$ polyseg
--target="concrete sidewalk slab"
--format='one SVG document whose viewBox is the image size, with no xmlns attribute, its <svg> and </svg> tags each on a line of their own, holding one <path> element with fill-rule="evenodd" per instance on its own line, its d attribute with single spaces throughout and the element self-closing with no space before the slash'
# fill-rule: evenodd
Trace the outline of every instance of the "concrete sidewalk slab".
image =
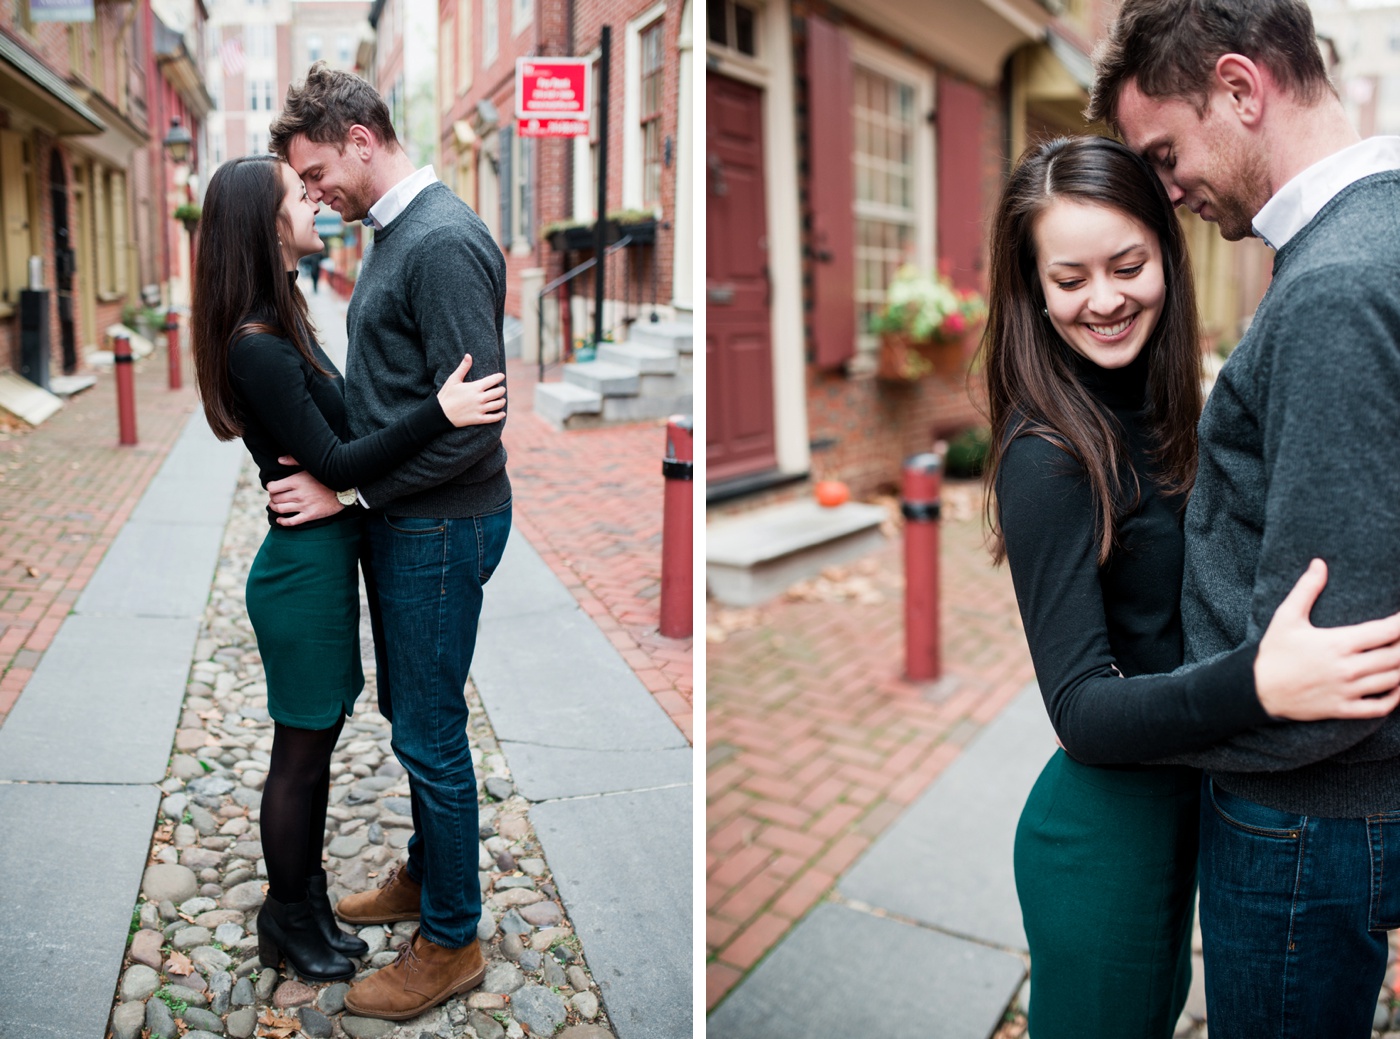
<svg viewBox="0 0 1400 1039">
<path fill-rule="evenodd" d="M 98 1039 L 104 1037 L 160 794 L 154 786 L 0 784 L 0 819 L 5 819 L 5 839 L 0 842 L 0 1036 L 17 1039 Z"/>
<path fill-rule="evenodd" d="M 0 780 L 38 782 L 157 784 L 164 778 L 199 626 L 198 618 L 70 617 L 62 626 L 0 734 Z"/>
<path fill-rule="evenodd" d="M 692 1034 L 692 749 L 621 656 L 523 536 L 513 536 L 486 594 L 473 677 L 520 794 L 534 802 L 529 813 L 619 1039 L 679 1039 Z"/>
<path fill-rule="evenodd" d="M 582 612 L 523 536 L 513 535 L 486 595 L 473 674 L 522 795 L 534 801 L 691 781 L 691 748 L 595 623 Z M 526 611 L 527 602 L 540 606 Z"/>
<path fill-rule="evenodd" d="M 708 1018 L 708 1034 L 718 1039 L 830 1039 L 838 1037 L 877 1036 L 881 1039 L 987 1039 L 1022 981 L 1025 967 L 1017 956 L 923 928 L 828 902 L 815 908 Z"/>
<path fill-rule="evenodd" d="M 692 1035 L 692 826 L 692 787 L 686 786 L 545 803 L 532 807 L 530 815 L 619 1039 L 683 1039 Z"/>
<path fill-rule="evenodd" d="M 1038 688 L 1033 682 L 978 736 L 940 778 L 880 838 L 837 884 L 841 895 L 929 926 L 1005 948 L 1026 948 L 1013 874 L 1014 833 L 1023 804 L 1042 768 L 1056 747 Z"/>
</svg>

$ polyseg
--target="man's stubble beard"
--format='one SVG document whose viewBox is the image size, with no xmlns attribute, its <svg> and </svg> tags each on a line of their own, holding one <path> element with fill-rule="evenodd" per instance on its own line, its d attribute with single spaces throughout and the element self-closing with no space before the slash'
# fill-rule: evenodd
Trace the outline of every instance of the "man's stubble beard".
<svg viewBox="0 0 1400 1039">
<path fill-rule="evenodd" d="M 362 221 L 368 216 L 370 208 L 378 199 L 374 197 L 372 176 L 366 170 L 352 186 L 347 185 L 340 193 L 341 209 L 340 213 L 342 220 L 348 223 Z"/>
<path fill-rule="evenodd" d="M 1267 168 L 1262 156 L 1249 153 L 1246 149 L 1238 148 L 1223 156 L 1221 168 L 1225 175 L 1219 179 L 1229 183 L 1228 194 L 1223 190 L 1211 204 L 1221 236 L 1228 241 L 1237 241 L 1253 236 L 1253 218 L 1268 200 L 1268 179 Z"/>
</svg>

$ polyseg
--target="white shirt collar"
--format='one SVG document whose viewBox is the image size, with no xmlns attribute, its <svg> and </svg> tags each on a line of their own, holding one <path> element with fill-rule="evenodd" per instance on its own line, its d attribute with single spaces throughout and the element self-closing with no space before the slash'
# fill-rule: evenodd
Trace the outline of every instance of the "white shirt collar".
<svg viewBox="0 0 1400 1039">
<path fill-rule="evenodd" d="M 393 186 L 370 208 L 367 216 L 363 223 L 368 226 L 377 229 L 384 227 L 400 215 L 420 192 L 438 180 L 433 167 L 431 163 L 419 169 Z"/>
<path fill-rule="evenodd" d="M 1327 203 L 1349 185 L 1374 174 L 1400 168 L 1400 136 L 1379 136 L 1365 139 L 1325 158 L 1307 168 L 1285 184 L 1265 205 L 1253 219 L 1253 232 L 1274 250 L 1281 249 L 1293 236 L 1310 222 Z"/>
</svg>

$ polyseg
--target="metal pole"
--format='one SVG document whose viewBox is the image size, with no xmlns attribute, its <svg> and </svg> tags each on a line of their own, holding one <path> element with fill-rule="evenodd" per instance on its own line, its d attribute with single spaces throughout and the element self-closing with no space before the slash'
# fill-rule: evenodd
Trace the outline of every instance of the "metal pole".
<svg viewBox="0 0 1400 1039">
<path fill-rule="evenodd" d="M 693 560 L 692 543 L 693 521 L 693 421 L 691 415 L 671 416 L 667 426 L 666 453 L 663 462 L 664 491 L 659 634 L 669 638 L 689 638 L 693 630 Z"/>
<path fill-rule="evenodd" d="M 603 25 L 601 29 L 599 73 L 599 155 L 597 217 L 595 229 L 595 305 L 593 342 L 596 351 L 603 339 L 603 307 L 605 296 L 606 203 L 607 193 L 609 80 L 611 25 Z"/>
<path fill-rule="evenodd" d="M 902 512 L 905 519 L 905 615 L 906 677 L 912 681 L 934 680 L 941 676 L 939 592 L 940 532 L 942 458 L 938 454 L 926 453 L 909 458 L 904 467 Z"/>
<path fill-rule="evenodd" d="M 125 446 L 136 445 L 137 439 L 134 387 L 133 358 L 129 338 L 125 335 L 114 336 L 113 347 L 119 428 L 119 443 Z"/>
<path fill-rule="evenodd" d="M 180 344 L 179 321 L 177 312 L 173 308 L 168 310 L 164 327 L 166 334 L 168 361 L 168 387 L 172 390 L 179 390 L 182 386 L 182 374 Z"/>
</svg>

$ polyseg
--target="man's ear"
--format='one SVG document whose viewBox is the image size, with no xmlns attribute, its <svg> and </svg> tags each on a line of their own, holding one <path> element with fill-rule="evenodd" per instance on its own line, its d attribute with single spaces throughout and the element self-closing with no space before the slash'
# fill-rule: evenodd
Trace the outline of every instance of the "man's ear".
<svg viewBox="0 0 1400 1039">
<path fill-rule="evenodd" d="M 1268 86 L 1266 70 L 1246 56 L 1236 53 L 1226 53 L 1216 61 L 1213 90 L 1223 96 L 1229 110 L 1245 125 L 1252 128 L 1257 126 L 1262 118 L 1265 105 L 1265 92 Z"/>
<path fill-rule="evenodd" d="M 352 148 L 362 161 L 368 161 L 379 147 L 379 142 L 371 130 L 360 124 L 353 124 L 350 128 L 347 135 L 348 141 L 347 147 Z"/>
</svg>

